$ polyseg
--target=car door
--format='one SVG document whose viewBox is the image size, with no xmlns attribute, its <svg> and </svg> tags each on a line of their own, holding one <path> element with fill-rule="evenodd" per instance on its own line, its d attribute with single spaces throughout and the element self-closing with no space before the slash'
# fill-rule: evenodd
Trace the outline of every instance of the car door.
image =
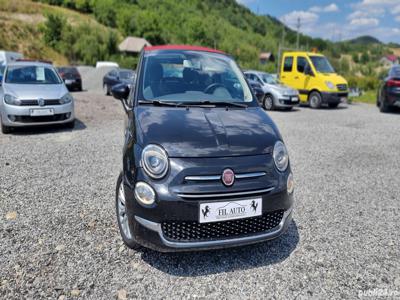
<svg viewBox="0 0 400 300">
<path fill-rule="evenodd" d="M 284 55 L 282 62 L 280 76 L 280 81 L 284 84 L 294 88 L 294 83 L 295 81 L 293 73 L 293 68 L 294 56 L 292 55 Z"/>
<path fill-rule="evenodd" d="M 306 70 L 310 68 L 310 64 L 306 56 L 297 56 L 296 59 L 295 66 L 293 69 L 293 87 L 299 91 L 300 96 L 301 100 L 306 101 L 310 90 L 311 88 L 310 84 L 311 82 L 311 75 L 307 74 Z"/>
</svg>

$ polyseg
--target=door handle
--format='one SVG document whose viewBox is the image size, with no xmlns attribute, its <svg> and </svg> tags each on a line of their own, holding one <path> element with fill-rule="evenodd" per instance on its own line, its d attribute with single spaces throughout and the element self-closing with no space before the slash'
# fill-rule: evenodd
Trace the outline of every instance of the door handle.
<svg viewBox="0 0 400 300">
<path fill-rule="evenodd" d="M 286 76 L 281 76 L 281 78 L 286 78 Z"/>
<path fill-rule="evenodd" d="M 299 79 L 299 77 L 297 76 L 295 76 L 294 79 Z"/>
</svg>

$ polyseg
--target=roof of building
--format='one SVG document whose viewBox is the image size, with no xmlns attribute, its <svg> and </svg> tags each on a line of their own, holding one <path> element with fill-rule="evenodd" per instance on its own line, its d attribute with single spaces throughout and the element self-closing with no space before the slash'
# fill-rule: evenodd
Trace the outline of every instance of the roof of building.
<svg viewBox="0 0 400 300">
<path fill-rule="evenodd" d="M 395 55 L 386 55 L 385 58 L 392 62 L 394 62 L 398 60 L 398 57 Z"/>
<path fill-rule="evenodd" d="M 143 48 L 151 46 L 151 45 L 146 39 L 137 37 L 128 37 L 121 43 L 120 43 L 118 47 L 120 51 L 126 52 L 139 53 Z"/>
<path fill-rule="evenodd" d="M 216 53 L 225 54 L 225 52 L 218 50 L 210 48 L 197 46 L 183 45 L 160 45 L 162 46 L 157 46 L 145 47 L 145 51 L 167 50 L 181 50 L 198 51 L 211 52 Z"/>
<path fill-rule="evenodd" d="M 271 52 L 262 52 L 261 54 L 260 52 L 259 58 L 262 59 L 269 59 L 274 56 L 273 55 Z"/>
</svg>

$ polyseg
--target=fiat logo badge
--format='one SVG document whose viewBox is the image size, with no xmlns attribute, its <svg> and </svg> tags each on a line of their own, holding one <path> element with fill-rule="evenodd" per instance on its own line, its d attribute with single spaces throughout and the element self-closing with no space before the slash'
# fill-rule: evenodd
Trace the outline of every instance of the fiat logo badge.
<svg viewBox="0 0 400 300">
<path fill-rule="evenodd" d="M 235 179 L 235 175 L 232 169 L 225 169 L 222 174 L 222 181 L 225 186 L 232 186 L 234 183 Z"/>
</svg>

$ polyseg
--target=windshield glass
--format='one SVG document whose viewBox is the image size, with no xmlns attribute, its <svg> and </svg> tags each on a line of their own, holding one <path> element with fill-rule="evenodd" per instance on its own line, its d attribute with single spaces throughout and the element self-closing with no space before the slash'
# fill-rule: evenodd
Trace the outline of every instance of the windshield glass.
<svg viewBox="0 0 400 300">
<path fill-rule="evenodd" d="M 134 76 L 134 72 L 130 71 L 121 71 L 120 74 L 120 78 L 123 79 L 127 80 L 128 79 L 132 79 Z"/>
<path fill-rule="evenodd" d="M 0 66 L 0 76 L 3 76 L 4 71 L 5 67 L 6 66 Z"/>
<path fill-rule="evenodd" d="M 322 56 L 310 56 L 310 58 L 317 72 L 322 73 L 335 73 L 335 71 L 334 69 L 329 62 L 326 57 Z"/>
<path fill-rule="evenodd" d="M 61 80 L 60 79 L 52 67 L 40 66 L 8 66 L 7 71 L 5 82 L 12 84 L 60 84 Z"/>
<path fill-rule="evenodd" d="M 278 84 L 278 80 L 273 76 L 270 74 L 264 73 L 260 75 L 261 78 L 264 83 L 269 84 L 275 85 Z"/>
<path fill-rule="evenodd" d="M 225 55 L 211 52 L 178 50 L 176 51 L 166 51 L 150 52 L 146 53 L 143 62 L 142 72 L 140 81 L 139 96 L 139 100 L 161 100 L 171 102 L 202 102 L 206 101 L 215 102 L 221 101 L 228 102 L 252 102 L 253 98 L 252 94 L 244 78 L 243 74 L 234 61 L 229 57 Z"/>
</svg>

